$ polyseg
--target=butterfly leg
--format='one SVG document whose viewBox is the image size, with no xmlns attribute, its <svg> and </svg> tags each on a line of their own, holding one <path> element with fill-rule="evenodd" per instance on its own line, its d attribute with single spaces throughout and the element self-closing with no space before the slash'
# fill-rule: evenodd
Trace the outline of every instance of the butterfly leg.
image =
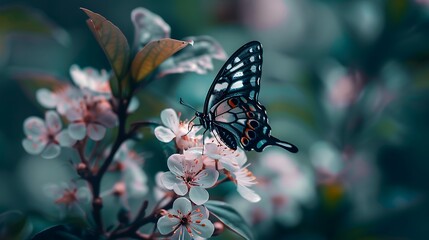
<svg viewBox="0 0 429 240">
<path fill-rule="evenodd" d="M 203 140 L 203 148 L 202 153 L 204 156 L 205 142 L 205 135 L 208 130 L 209 129 L 205 129 L 203 133 L 203 138 L 202 136 Z"/>
</svg>

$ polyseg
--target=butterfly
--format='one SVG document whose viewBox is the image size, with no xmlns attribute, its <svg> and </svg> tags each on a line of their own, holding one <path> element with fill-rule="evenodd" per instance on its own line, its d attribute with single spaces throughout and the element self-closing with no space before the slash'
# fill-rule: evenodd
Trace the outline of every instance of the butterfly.
<svg viewBox="0 0 429 240">
<path fill-rule="evenodd" d="M 253 150 L 259 152 L 263 151 L 266 146 L 273 145 L 281 147 L 291 152 L 296 153 L 299 149 L 294 145 L 271 136 L 271 128 L 268 121 L 266 109 L 258 100 L 258 96 L 260 88 L 262 61 L 262 56 L 263 52 L 261 43 L 257 41 L 253 41 L 244 45 L 235 52 L 225 63 L 218 73 L 209 89 L 205 100 L 203 112 L 196 111 L 194 119 L 199 117 L 200 125 L 204 127 L 205 131 L 210 130 L 216 138 L 219 138 L 227 147 L 236 150 L 239 143 L 244 150 L 250 151 Z M 181 104 L 188 106 L 182 99 L 180 99 Z"/>
</svg>

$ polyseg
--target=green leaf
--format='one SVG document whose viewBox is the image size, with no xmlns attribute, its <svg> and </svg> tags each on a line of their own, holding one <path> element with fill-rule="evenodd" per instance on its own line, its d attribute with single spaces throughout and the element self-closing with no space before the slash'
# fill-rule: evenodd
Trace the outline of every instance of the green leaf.
<svg viewBox="0 0 429 240">
<path fill-rule="evenodd" d="M 141 50 L 137 53 L 131 65 L 131 75 L 134 81 L 137 82 L 141 81 L 145 78 L 163 62 L 170 57 L 175 53 L 190 44 L 190 42 L 182 41 L 177 40 L 168 38 L 157 40 L 149 43 Z"/>
<path fill-rule="evenodd" d="M 221 221 L 227 227 L 245 239 L 249 240 L 253 238 L 252 233 L 249 227 L 246 223 L 242 216 L 231 206 L 225 202 L 210 200 L 203 205 L 210 211 L 210 213 Z"/>
<path fill-rule="evenodd" d="M 28 221 L 26 216 L 24 216 L 21 212 L 17 211 L 8 211 L 0 214 L 0 239 L 6 239 L 13 240 L 26 239 L 31 231 L 31 225 Z"/>
<path fill-rule="evenodd" d="M 116 78 L 111 78 L 111 84 L 112 91 L 118 89 L 117 92 L 112 92 L 115 96 L 119 95 L 121 91 L 117 86 L 121 86 L 123 88 L 127 86 L 127 78 L 126 76 L 128 72 L 129 67 L 130 55 L 130 49 L 126 38 L 120 30 L 113 24 L 102 16 L 87 9 L 81 8 L 88 16 L 87 24 L 90 29 L 93 33 L 99 44 L 105 53 L 115 74 Z M 119 81 L 117 82 L 112 82 L 113 81 Z"/>
</svg>

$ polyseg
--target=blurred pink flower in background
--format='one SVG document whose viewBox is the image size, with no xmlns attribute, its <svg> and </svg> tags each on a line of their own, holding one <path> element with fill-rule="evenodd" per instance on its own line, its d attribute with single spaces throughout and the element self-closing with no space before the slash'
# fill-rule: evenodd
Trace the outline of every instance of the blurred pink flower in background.
<svg viewBox="0 0 429 240">
<path fill-rule="evenodd" d="M 277 220 L 282 224 L 286 226 L 293 226 L 299 223 L 302 217 L 301 206 L 312 206 L 315 196 L 315 187 L 310 169 L 305 169 L 303 165 L 297 165 L 293 159 L 283 152 L 278 150 L 272 150 L 263 152 L 261 159 L 253 165 L 254 173 L 258 182 L 254 187 L 255 192 L 261 196 L 261 200 L 258 204 L 254 204 L 244 201 L 240 198 L 234 196 L 229 199 L 241 214 L 254 226 L 261 224 L 259 227 L 265 228 L 273 224 L 273 220 Z"/>
<path fill-rule="evenodd" d="M 102 96 L 92 96 L 88 94 L 85 94 L 82 99 L 75 102 L 66 112 L 66 117 L 69 122 L 68 130 L 71 137 L 77 140 L 82 140 L 86 136 L 95 141 L 99 141 L 105 136 L 106 128 L 111 128 L 116 126 L 118 120 L 116 114 L 112 110 L 110 103 Z"/>
<path fill-rule="evenodd" d="M 107 71 L 103 69 L 99 71 L 91 67 L 87 67 L 82 69 L 77 65 L 72 65 L 70 68 L 70 74 L 73 81 L 79 88 L 83 90 L 85 89 L 91 91 L 95 93 L 100 93 L 105 94 L 106 97 L 111 97 L 111 90 L 109 82 L 110 75 Z"/>
<path fill-rule="evenodd" d="M 69 184 L 65 182 L 58 183 L 60 184 L 55 183 L 49 184 L 44 187 L 44 191 L 47 196 L 55 202 L 60 208 L 60 217 L 62 218 L 68 215 L 68 214 L 72 215 L 85 216 L 85 212 L 83 209 L 83 204 L 88 204 L 91 196 L 89 189 L 86 187 L 78 187 L 73 183 Z"/>
<path fill-rule="evenodd" d="M 40 154 L 45 158 L 55 158 L 60 154 L 61 146 L 71 146 L 76 142 L 69 135 L 67 131 L 62 129 L 62 123 L 60 118 L 55 111 L 47 111 L 45 114 L 45 121 L 37 117 L 31 117 L 27 118 L 24 122 L 24 130 L 26 137 L 22 142 L 23 147 L 28 153 L 33 154 Z"/>
<path fill-rule="evenodd" d="M 243 22 L 251 28 L 264 29 L 268 29 L 276 26 L 282 23 L 286 18 L 288 13 L 288 9 L 286 4 L 284 0 L 241 0 L 240 9 L 241 16 Z"/>
</svg>

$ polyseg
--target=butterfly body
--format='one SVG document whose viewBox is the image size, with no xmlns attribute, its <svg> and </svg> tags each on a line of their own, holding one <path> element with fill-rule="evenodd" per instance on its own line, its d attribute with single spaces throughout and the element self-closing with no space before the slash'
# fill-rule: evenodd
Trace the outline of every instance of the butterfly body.
<svg viewBox="0 0 429 240">
<path fill-rule="evenodd" d="M 291 152 L 297 152 L 298 148 L 294 145 L 271 136 L 271 128 L 269 125 L 265 107 L 258 100 L 260 85 L 262 62 L 262 47 L 259 42 L 254 41 L 246 44 L 236 51 L 226 62 L 217 75 L 208 92 L 205 102 L 203 112 L 196 112 L 196 117 L 198 117 L 202 126 L 207 130 L 209 130 L 227 146 L 232 149 L 236 149 L 239 144 L 247 151 L 254 150 L 260 152 L 266 147 L 270 145 L 274 145 L 279 146 Z"/>
</svg>

